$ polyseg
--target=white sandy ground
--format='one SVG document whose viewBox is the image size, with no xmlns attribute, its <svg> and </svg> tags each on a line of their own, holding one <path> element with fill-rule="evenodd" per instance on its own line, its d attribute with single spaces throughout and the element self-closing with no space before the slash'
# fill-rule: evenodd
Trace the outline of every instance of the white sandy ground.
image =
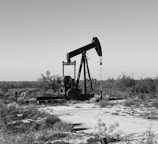
<svg viewBox="0 0 158 144">
<path fill-rule="evenodd" d="M 116 129 L 126 135 L 136 133 L 138 134 L 146 131 L 150 128 L 156 134 L 158 134 L 158 120 L 149 120 L 138 116 L 141 114 L 148 111 L 146 110 L 148 109 L 136 109 L 130 110 L 132 109 L 117 104 L 114 106 L 109 106 L 105 108 L 100 108 L 97 104 L 93 103 L 77 103 L 75 104 L 70 104 L 67 106 L 54 106 L 44 107 L 40 108 L 40 110 L 48 112 L 48 113 L 57 115 L 61 120 L 75 124 L 76 123 L 81 123 L 80 128 L 89 128 L 85 130 L 83 130 L 83 132 L 88 133 L 96 133 L 96 128 L 98 124 L 98 120 L 100 120 L 106 124 L 108 128 L 108 126 L 115 123 L 119 123 L 119 127 Z M 132 117 L 132 114 L 136 114 L 134 115 Z"/>
</svg>

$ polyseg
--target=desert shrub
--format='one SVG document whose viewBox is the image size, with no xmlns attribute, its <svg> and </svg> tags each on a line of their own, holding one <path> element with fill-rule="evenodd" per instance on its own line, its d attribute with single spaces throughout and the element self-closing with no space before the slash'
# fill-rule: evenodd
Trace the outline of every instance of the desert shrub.
<svg viewBox="0 0 158 144">
<path fill-rule="evenodd" d="M 124 104 L 126 106 L 131 106 L 135 104 L 135 101 L 131 99 L 127 99 Z"/>
<path fill-rule="evenodd" d="M 39 112 L 37 108 L 33 105 L 29 105 L 31 106 L 27 106 L 26 108 L 22 109 L 23 119 L 31 119 L 35 120 L 40 117 L 43 117 L 44 115 L 44 113 Z"/>
<path fill-rule="evenodd" d="M 116 104 L 108 101 L 110 100 L 105 100 L 107 99 L 99 101 L 99 103 L 98 103 L 101 108 L 103 108 L 109 106 L 114 106 Z"/>
<path fill-rule="evenodd" d="M 4 92 L 8 92 L 8 89 L 6 85 L 3 85 L 1 88 L 2 91 Z"/>
<path fill-rule="evenodd" d="M 69 135 L 68 133 L 58 132 L 53 133 L 51 132 L 47 133 L 49 132 L 47 130 L 46 132 L 41 134 L 38 138 L 38 140 L 44 142 L 48 141 L 59 140 L 63 139 L 70 136 Z"/>
<path fill-rule="evenodd" d="M 60 120 L 57 116 L 53 115 L 48 116 L 45 120 L 44 124 L 44 128 L 53 128 L 53 127 L 55 123 L 60 121 Z"/>
<path fill-rule="evenodd" d="M 54 134 L 49 135 L 49 138 L 54 139 L 62 138 L 66 137 L 66 134 L 59 133 L 64 131 L 66 131 L 64 132 L 71 131 L 72 127 L 72 125 L 67 123 L 62 122 L 57 116 L 51 115 L 45 113 L 41 113 L 36 107 L 32 105 L 30 106 L 25 106 L 21 107 L 17 104 L 16 103 L 8 104 L 8 105 L 1 102 L 0 105 L 0 143 L 3 144 L 35 144 L 35 140 L 37 144 L 37 140 L 39 140 L 38 143 L 40 143 L 40 140 L 36 134 L 40 131 L 46 131 L 42 134 L 44 135 L 46 140 L 47 136 L 47 131 L 51 130 Z M 23 122 L 23 120 L 32 120 L 29 122 Z M 36 121 L 36 120 L 40 120 L 41 121 Z"/>
<path fill-rule="evenodd" d="M 60 121 L 56 122 L 53 126 L 53 130 L 56 131 L 70 132 L 71 131 L 73 126 L 72 125 L 72 124 L 67 123 Z"/>
<path fill-rule="evenodd" d="M 18 108 L 16 104 L 15 103 L 7 105 L 2 102 L 0 102 L 0 119 L 1 121 L 4 125 L 5 127 L 14 117 L 14 115 L 18 113 Z"/>
<path fill-rule="evenodd" d="M 116 141 L 120 139 L 121 139 L 123 133 L 122 133 L 118 131 L 117 130 L 118 126 L 119 128 L 119 123 L 117 123 L 117 122 L 108 126 L 107 127 L 106 123 L 102 122 L 99 118 L 98 123 L 96 127 L 96 135 L 95 137 L 99 139 L 106 138 L 108 142 L 109 141 L 110 142 L 113 138 L 113 140 L 115 139 Z"/>
<path fill-rule="evenodd" d="M 41 125 L 41 129 L 51 129 L 53 131 L 63 131 L 61 132 L 65 131 L 63 132 L 70 131 L 72 130 L 72 124 L 66 123 L 61 121 L 57 116 L 53 115 L 51 115 L 47 116 L 47 117 L 43 122 Z"/>
<path fill-rule="evenodd" d="M 109 104 L 108 100 L 103 100 L 98 103 L 100 107 L 102 107 L 103 108 L 108 106 Z"/>
<path fill-rule="evenodd" d="M 158 108 L 158 100 L 155 100 L 152 104 L 157 110 Z"/>
<path fill-rule="evenodd" d="M 142 99 L 148 95 L 150 99 L 157 96 L 158 86 L 158 80 L 156 79 L 148 78 L 137 80 L 134 79 L 130 76 L 124 74 L 115 79 L 112 78 L 105 81 L 102 81 L 103 95 L 109 95 L 113 97 L 113 96 L 118 97 L 125 97 L 130 98 L 135 96 L 140 95 Z M 96 85 L 97 87 L 100 85 Z"/>
<path fill-rule="evenodd" d="M 43 112 L 38 111 L 38 109 L 34 106 L 26 106 L 22 108 L 21 108 L 15 103 L 7 105 L 2 103 L 0 105 L 0 127 L 6 128 L 10 131 L 17 132 L 24 132 L 32 130 L 37 130 L 42 128 L 45 129 L 52 129 L 56 131 L 70 131 L 71 127 L 71 125 L 63 122 L 56 116 L 54 115 L 50 115 Z M 43 118 L 42 119 L 40 123 L 37 123 L 36 120 Z M 28 122 L 23 122 L 23 120 L 27 121 Z"/>
<path fill-rule="evenodd" d="M 48 138 L 52 140 L 57 140 L 62 139 L 69 136 L 69 134 L 68 133 L 58 132 L 56 133 L 55 133 Z"/>
<path fill-rule="evenodd" d="M 40 97 L 44 96 L 44 90 L 41 90 L 36 93 L 36 97 Z"/>
<path fill-rule="evenodd" d="M 44 117 L 47 115 L 45 114 L 40 112 L 34 107 L 29 107 L 29 106 L 24 108 L 20 108 L 16 103 L 8 104 L 0 103 L 0 130 L 3 129 L 5 129 L 9 131 L 18 132 L 23 132 L 31 130 L 29 129 L 34 129 L 34 127 L 37 127 L 36 123 L 34 122 L 37 118 Z M 32 121 L 28 122 L 24 122 L 22 121 L 27 119 L 31 119 Z"/>
<path fill-rule="evenodd" d="M 100 144 L 100 140 L 96 138 L 90 138 L 87 140 L 87 144 Z"/>
<path fill-rule="evenodd" d="M 3 105 L 1 105 L 0 108 L 0 131 L 2 131 L 6 129 L 6 126 L 7 122 L 5 118 L 6 114 L 6 113 L 5 109 Z"/>
<path fill-rule="evenodd" d="M 17 133 L 19 134 L 15 133 L 9 133 L 0 131 L 0 144 L 35 144 L 35 135 L 32 133 L 27 133 L 23 134 Z"/>
<path fill-rule="evenodd" d="M 119 76 L 117 80 L 115 82 L 115 87 L 120 88 L 118 89 L 123 91 L 128 89 L 129 88 L 133 88 L 135 85 L 135 80 L 129 76 L 128 76 L 124 74 L 120 76 Z"/>
<path fill-rule="evenodd" d="M 50 142 L 51 141 L 57 140 L 61 140 L 70 136 L 69 135 L 68 133 L 59 132 L 55 132 L 47 130 L 42 130 L 43 133 L 33 132 L 17 133 L 9 133 L 1 132 L 0 130 L 0 144 L 42 144 L 46 143 L 45 144 Z M 70 144 L 63 141 L 61 141 L 62 143 L 60 144 Z"/>
<path fill-rule="evenodd" d="M 150 78 L 146 78 L 146 79 L 137 80 L 135 87 L 135 91 L 138 95 L 139 93 L 146 94 L 150 94 L 155 95 L 156 91 L 156 86 L 154 80 Z"/>
<path fill-rule="evenodd" d="M 157 139 L 158 137 L 151 131 L 151 127 L 143 134 L 143 138 L 137 141 L 139 142 L 136 143 L 141 144 L 158 144 Z"/>
</svg>

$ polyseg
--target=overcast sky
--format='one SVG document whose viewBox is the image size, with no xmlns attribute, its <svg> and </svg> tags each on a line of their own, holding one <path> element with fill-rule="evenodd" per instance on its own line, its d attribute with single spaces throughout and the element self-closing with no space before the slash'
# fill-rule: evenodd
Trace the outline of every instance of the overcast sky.
<svg viewBox="0 0 158 144">
<path fill-rule="evenodd" d="M 91 43 L 93 37 L 98 37 L 102 47 L 103 57 L 102 75 L 103 79 L 111 78 L 115 78 L 124 73 L 132 76 L 137 79 L 141 78 L 150 77 L 155 78 L 158 74 L 158 12 L 158 0 L 149 0 L 0 0 L 0 77 L 0 81 L 9 81 L 36 80 L 40 75 L 50 69 L 52 75 L 62 75 L 62 61 L 66 61 L 66 53 Z M 100 73 L 99 58 L 94 48 L 87 52 L 89 65 L 91 74 L 91 77 L 100 79 Z M 79 55 L 71 59 L 77 61 L 77 72 L 79 65 L 81 56 Z M 67 74 L 71 73 L 73 72 L 67 69 Z"/>
</svg>

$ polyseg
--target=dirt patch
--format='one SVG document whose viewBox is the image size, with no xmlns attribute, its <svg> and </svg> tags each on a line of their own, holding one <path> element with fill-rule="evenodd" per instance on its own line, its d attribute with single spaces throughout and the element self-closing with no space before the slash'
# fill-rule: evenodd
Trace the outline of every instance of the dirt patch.
<svg viewBox="0 0 158 144">
<path fill-rule="evenodd" d="M 117 123 L 119 123 L 119 127 L 117 128 L 117 132 L 120 132 L 125 135 L 138 134 L 144 133 L 144 132 L 150 128 L 153 133 L 158 134 L 158 120 L 156 119 L 149 119 L 144 116 L 144 115 L 151 114 L 151 109 L 147 108 L 135 108 L 127 107 L 117 104 L 113 106 L 108 106 L 105 108 L 100 108 L 97 104 L 93 103 L 73 103 L 75 104 L 70 104 L 67 106 L 52 106 L 40 108 L 41 111 L 45 111 L 51 114 L 54 114 L 58 116 L 61 120 L 74 124 L 74 130 L 77 130 L 77 133 L 85 133 L 89 134 L 91 133 L 96 134 L 97 132 L 98 121 L 101 121 L 106 124 L 107 128 L 108 127 L 112 124 Z M 153 114 L 157 115 L 157 112 Z"/>
</svg>

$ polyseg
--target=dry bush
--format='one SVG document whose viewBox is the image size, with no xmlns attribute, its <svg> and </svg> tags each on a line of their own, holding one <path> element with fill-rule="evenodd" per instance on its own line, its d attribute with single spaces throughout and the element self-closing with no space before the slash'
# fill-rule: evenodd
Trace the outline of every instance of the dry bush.
<svg viewBox="0 0 158 144">
<path fill-rule="evenodd" d="M 57 116 L 53 115 L 51 115 L 47 117 L 44 122 L 42 127 L 45 128 L 53 128 L 53 127 L 55 123 L 60 121 L 60 120 Z"/>
<path fill-rule="evenodd" d="M 15 133 L 0 132 L 0 144 L 35 144 L 35 135 L 32 133 L 28 133 L 22 134 L 18 133 L 17 135 L 17 133 L 13 134 Z"/>
<path fill-rule="evenodd" d="M 53 130 L 56 131 L 69 132 L 71 131 L 73 126 L 72 125 L 72 124 L 67 123 L 60 121 L 56 122 L 53 126 Z"/>
<path fill-rule="evenodd" d="M 39 131 L 44 131 L 43 133 L 46 137 L 47 133 L 46 132 L 50 130 L 53 132 L 60 132 L 51 136 L 52 139 L 56 139 L 60 138 L 65 136 L 64 135 L 60 133 L 65 132 L 70 132 L 72 128 L 72 125 L 67 123 L 62 122 L 57 116 L 51 115 L 38 111 L 37 107 L 33 105 L 31 105 L 20 107 L 17 103 L 7 104 L 9 105 L 2 103 L 4 102 L 0 102 L 0 144 L 34 144 L 38 142 L 40 144 L 40 139 L 38 139 L 37 135 L 40 135 Z M 24 120 L 31 120 L 30 122 L 26 123 L 25 124 Z"/>
<path fill-rule="evenodd" d="M 151 130 L 151 127 L 143 134 L 143 138 L 137 141 L 137 144 L 158 144 L 158 140 L 157 142 L 158 139 L 158 135 L 157 137 Z"/>
<path fill-rule="evenodd" d="M 100 107 L 103 107 L 101 108 L 106 107 L 107 107 L 109 103 L 108 100 L 103 100 L 98 103 Z"/>
<path fill-rule="evenodd" d="M 100 140 L 95 138 L 90 138 L 87 140 L 87 144 L 100 144 Z"/>
<path fill-rule="evenodd" d="M 31 127 L 31 131 L 35 125 L 36 124 L 32 122 L 42 116 L 44 117 L 46 115 L 42 115 L 35 107 L 30 106 L 23 108 L 19 107 L 16 103 L 8 104 L 8 105 L 1 103 L 0 104 L 0 120 L 4 130 L 4 128 L 7 129 L 9 131 L 19 132 L 23 132 L 28 131 Z M 22 121 L 27 119 L 31 119 L 33 121 L 31 122 L 29 123 L 25 123 Z"/>
<path fill-rule="evenodd" d="M 135 105 L 135 101 L 131 99 L 127 99 L 124 104 L 124 106 L 130 106 Z"/>
<path fill-rule="evenodd" d="M 0 128 L 6 129 L 13 132 L 20 132 L 35 131 L 41 129 L 53 129 L 57 130 L 70 131 L 71 126 L 72 128 L 71 124 L 69 124 L 62 122 L 61 121 L 57 116 L 47 114 L 43 112 L 38 111 L 37 107 L 36 107 L 33 105 L 23 107 L 19 107 L 16 103 L 7 105 L 2 103 L 0 105 Z M 39 121 L 40 119 L 40 123 L 35 121 Z M 23 122 L 26 121 L 28 122 Z"/>
<path fill-rule="evenodd" d="M 105 107 L 110 106 L 114 106 L 116 104 L 109 102 L 109 100 L 103 100 L 98 103 L 100 107 L 104 108 Z"/>
<path fill-rule="evenodd" d="M 49 141 L 62 140 L 68 137 L 69 137 L 69 133 L 57 132 L 50 131 L 46 130 L 44 130 L 44 132 L 43 130 L 38 138 L 38 141 L 45 143 L 45 142 Z"/>
<path fill-rule="evenodd" d="M 152 103 L 152 107 L 153 105 L 157 110 L 158 108 L 158 100 L 156 100 Z"/>
<path fill-rule="evenodd" d="M 103 122 L 102 122 L 99 118 L 98 123 L 96 127 L 96 133 L 100 138 L 109 137 L 113 137 L 117 138 L 121 137 L 121 133 L 117 131 L 118 126 L 119 128 L 119 123 L 115 122 L 117 123 L 112 124 L 109 126 L 108 126 Z"/>
</svg>

